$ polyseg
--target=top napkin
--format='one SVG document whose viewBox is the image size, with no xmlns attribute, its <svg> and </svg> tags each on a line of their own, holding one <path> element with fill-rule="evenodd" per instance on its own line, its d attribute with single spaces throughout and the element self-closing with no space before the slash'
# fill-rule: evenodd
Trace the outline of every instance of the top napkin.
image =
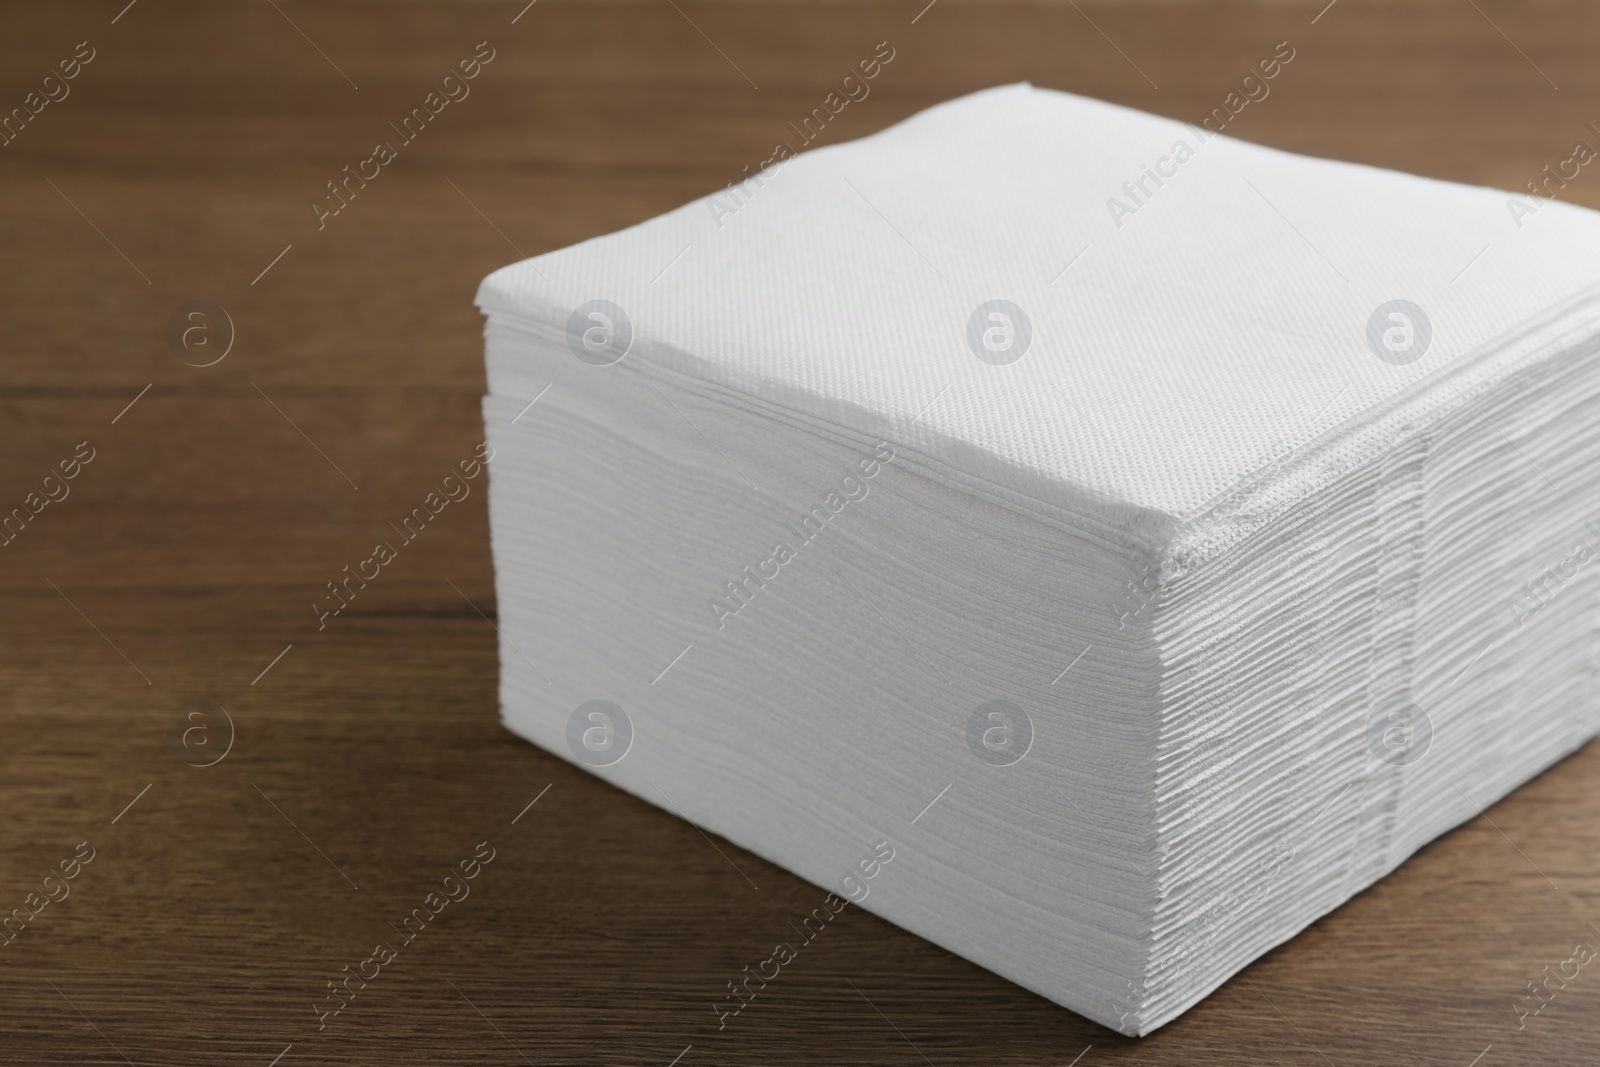
<svg viewBox="0 0 1600 1067">
<path fill-rule="evenodd" d="M 576 309 L 595 299 L 614 303 L 630 336 L 624 356 L 858 434 L 892 438 L 963 475 L 1070 512 L 1154 515 L 1165 538 L 1268 473 L 1286 475 L 1312 452 L 1324 466 L 1372 455 L 1395 424 L 1470 398 L 1508 370 L 1595 333 L 1600 322 L 1600 214 L 1565 204 L 1277 151 L 1103 102 L 1019 84 L 982 91 L 930 109 L 871 137 L 790 157 L 754 177 L 635 227 L 501 269 L 484 280 L 478 299 L 483 309 L 565 330 Z"/>
</svg>

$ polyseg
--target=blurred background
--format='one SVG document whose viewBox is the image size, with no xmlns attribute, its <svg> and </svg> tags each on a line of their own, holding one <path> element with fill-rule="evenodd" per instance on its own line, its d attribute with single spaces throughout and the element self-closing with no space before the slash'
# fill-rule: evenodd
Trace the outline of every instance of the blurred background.
<svg viewBox="0 0 1600 1067">
<path fill-rule="evenodd" d="M 915 0 L 768 3 L 745 0 L 359 2 L 90 0 L 0 4 L 1 512 L 20 508 L 0 547 L 0 813 L 0 1063 L 789 1064 L 1592 1064 L 1600 1026 L 1600 976 L 1582 972 L 1533 1020 L 1515 1009 L 1598 928 L 1600 760 L 1587 748 L 1251 967 L 1179 1021 L 1143 1041 L 1124 1039 L 854 908 L 738 1026 L 719 1031 L 711 1003 L 816 896 L 812 886 L 720 841 L 759 889 L 742 884 L 698 831 L 513 738 L 498 726 L 493 586 L 482 487 L 449 508 L 330 626 L 311 607 L 481 442 L 482 340 L 474 287 L 493 268 L 644 220 L 755 171 L 865 58 L 892 54 L 864 96 L 830 115 L 809 146 L 842 143 L 970 90 L 1025 80 L 1197 123 L 1223 107 L 1230 135 L 1292 151 L 1521 191 L 1600 143 L 1600 6 L 1499 0 L 1273 3 Z M 333 990 L 449 872 L 484 846 L 495 856 L 427 931 L 346 1002 Z M 1585 165 L 1556 195 L 1600 206 L 1600 179 Z M 1262 93 L 1242 80 L 1285 46 L 1294 55 Z M 45 479 L 76 457 L 76 477 Z"/>
</svg>

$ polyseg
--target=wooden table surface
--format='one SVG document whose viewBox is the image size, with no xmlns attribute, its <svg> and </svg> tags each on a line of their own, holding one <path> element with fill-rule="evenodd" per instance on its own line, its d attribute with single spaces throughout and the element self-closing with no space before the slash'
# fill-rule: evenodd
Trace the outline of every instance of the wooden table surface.
<svg viewBox="0 0 1600 1067">
<path fill-rule="evenodd" d="M 723 185 L 760 160 L 881 40 L 897 58 L 824 135 L 829 143 L 867 134 L 958 93 L 1023 79 L 1198 122 L 1281 40 L 1297 57 L 1228 132 L 1291 150 L 1518 189 L 1583 141 L 1600 146 L 1600 9 L 1486 0 L 1421 4 L 1122 5 L 898 0 L 872 3 L 564 2 L 351 4 L 96 2 L 0 7 L 3 107 L 56 94 L 0 151 L 4 326 L 0 508 L 35 505 L 49 472 L 87 441 L 94 458 L 0 552 L 4 686 L 0 691 L 0 909 L 38 913 L 0 952 L 0 1063 L 347 1064 L 965 1064 L 1593 1064 L 1600 1055 L 1600 968 L 1586 969 L 1520 1032 L 1514 1006 L 1581 941 L 1600 946 L 1600 750 L 1582 751 L 1248 969 L 1178 1021 L 1142 1042 L 1118 1036 L 855 908 L 791 976 L 719 1033 L 709 1003 L 818 890 L 720 841 L 760 890 L 748 887 L 695 829 L 522 742 L 498 726 L 491 570 L 482 492 L 451 508 L 339 622 L 319 633 L 309 604 L 480 441 L 481 339 L 474 285 L 494 267 L 643 220 Z M 456 101 L 322 229 L 308 206 L 484 40 L 495 57 Z M 458 900 L 322 1030 L 313 1004 L 483 841 L 495 856 Z M 219 363 L 174 355 L 168 319 L 188 299 L 224 307 L 236 337 Z M 1561 195 L 1600 206 L 1600 169 L 1588 168 Z M 43 879 L 64 860 L 93 851 L 70 884 Z M 68 83 L 42 80 L 75 53 L 93 56 Z"/>
</svg>

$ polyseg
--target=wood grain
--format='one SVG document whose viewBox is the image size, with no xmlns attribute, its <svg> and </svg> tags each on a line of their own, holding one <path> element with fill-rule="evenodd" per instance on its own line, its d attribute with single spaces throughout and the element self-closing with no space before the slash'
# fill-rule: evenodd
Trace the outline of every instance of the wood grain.
<svg viewBox="0 0 1600 1067">
<path fill-rule="evenodd" d="M 1182 1019 L 1142 1042 L 1119 1037 L 867 914 L 850 909 L 770 992 L 719 1033 L 709 1003 L 820 891 L 721 841 L 751 885 L 694 829 L 509 736 L 497 723 L 491 586 L 482 492 L 451 508 L 337 621 L 319 633 L 308 603 L 480 441 L 481 335 L 472 297 L 478 278 L 501 264 L 643 220 L 733 180 L 882 40 L 897 50 L 869 97 L 829 125 L 829 143 L 866 134 L 958 93 L 1024 79 L 1198 122 L 1278 40 L 1292 41 L 1298 58 L 1228 132 L 1287 149 L 1515 189 L 1600 134 L 1599 8 L 1556 4 L 1307 5 L 731 3 L 203 4 L 107 2 L 0 6 L 0 103 L 12 108 L 85 39 L 96 56 L 0 155 L 5 340 L 0 369 L 0 507 L 13 507 L 85 439 L 96 457 L 0 554 L 4 686 L 0 693 L 0 909 L 17 907 L 84 840 L 96 858 L 0 952 L 0 1062 L 216 1064 L 638 1064 L 1069 1064 L 1254 1064 L 1472 1064 L 1593 1064 L 1600 1023 L 1600 974 L 1586 970 L 1520 1033 L 1512 1005 L 1580 940 L 1600 945 L 1600 752 L 1584 750 L 1251 967 Z M 483 40 L 497 51 L 472 88 L 320 231 L 309 201 Z M 496 859 L 324 1030 L 312 1004 L 482 841 Z M 218 365 L 187 367 L 168 350 L 168 315 L 189 298 L 225 306 L 238 338 Z M 221 763 L 196 768 L 195 712 L 222 738 L 230 714 L 237 738 Z M 1600 206 L 1600 178 L 1586 170 L 1562 196 Z"/>
</svg>

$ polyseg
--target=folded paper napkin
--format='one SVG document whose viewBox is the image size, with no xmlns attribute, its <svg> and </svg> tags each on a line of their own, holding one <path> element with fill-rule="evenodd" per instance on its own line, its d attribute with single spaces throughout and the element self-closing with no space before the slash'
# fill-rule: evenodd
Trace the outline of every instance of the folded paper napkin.
<svg viewBox="0 0 1600 1067">
<path fill-rule="evenodd" d="M 1126 1034 L 1148 1034 L 1235 973 L 1594 735 L 1600 434 L 1600 215 L 1570 206 L 1284 153 L 1101 102 L 1017 84 L 955 99 L 863 140 L 808 152 L 642 225 L 498 270 L 485 281 L 491 491 L 505 725 L 541 746 L 1029 989 Z M 749 891 L 742 873 L 708 850 L 730 893 Z M 747 1001 L 707 989 L 721 1026 Z"/>
</svg>

